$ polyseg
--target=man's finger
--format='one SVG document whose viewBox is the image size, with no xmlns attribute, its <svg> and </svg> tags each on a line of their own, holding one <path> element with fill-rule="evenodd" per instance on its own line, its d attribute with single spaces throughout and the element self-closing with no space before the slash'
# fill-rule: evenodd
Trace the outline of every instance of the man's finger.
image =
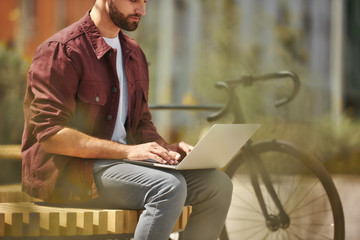
<svg viewBox="0 0 360 240">
<path fill-rule="evenodd" d="M 168 162 L 164 159 L 158 156 L 157 154 L 153 154 L 151 158 L 152 159 L 153 159 L 160 163 L 165 164 Z"/>
<path fill-rule="evenodd" d="M 179 148 L 187 154 L 189 154 L 189 153 L 193 148 L 194 147 L 190 145 L 183 142 L 180 142 L 179 144 Z"/>
<path fill-rule="evenodd" d="M 169 151 L 169 153 L 175 162 L 174 164 L 175 164 L 179 163 L 177 161 L 181 159 L 181 154 L 177 152 L 173 151 Z"/>
<path fill-rule="evenodd" d="M 174 160 L 170 153 L 169 152 L 169 151 L 159 145 L 158 147 L 153 148 L 151 152 L 167 162 L 171 163 L 173 162 L 170 162 Z"/>
</svg>

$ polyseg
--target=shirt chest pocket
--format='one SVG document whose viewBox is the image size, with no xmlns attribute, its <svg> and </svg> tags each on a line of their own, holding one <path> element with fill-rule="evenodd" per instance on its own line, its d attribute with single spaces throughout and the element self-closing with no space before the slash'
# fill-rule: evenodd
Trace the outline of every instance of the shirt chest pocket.
<svg viewBox="0 0 360 240">
<path fill-rule="evenodd" d="M 95 106 L 103 106 L 106 104 L 107 100 L 107 96 L 106 87 L 105 87 L 103 82 L 97 81 L 91 81 L 83 83 L 82 83 L 79 87 L 77 96 L 80 101 L 86 104 L 91 104 Z"/>
<path fill-rule="evenodd" d="M 109 104 L 107 104 L 108 100 L 107 98 L 108 94 L 107 95 L 106 89 L 103 83 L 98 81 L 93 82 L 85 82 L 81 84 L 78 89 L 77 98 L 76 111 L 73 120 L 74 127 L 88 134 L 94 133 L 98 124 L 104 117 L 108 109 L 106 109 Z"/>
<path fill-rule="evenodd" d="M 148 98 L 148 90 L 145 83 L 141 82 L 137 82 L 136 87 L 135 100 L 136 98 L 135 105 L 135 111 L 137 114 L 141 114 L 143 110 L 144 107 L 147 106 Z"/>
<path fill-rule="evenodd" d="M 143 114 L 147 107 L 148 96 L 147 95 L 147 89 L 146 84 L 140 81 L 134 84 L 129 86 L 129 96 L 131 100 L 129 103 L 130 115 L 131 121 L 131 125 L 134 129 L 137 126 Z"/>
<path fill-rule="evenodd" d="M 146 102 L 147 104 L 148 100 L 148 85 L 144 82 L 140 81 L 136 83 L 136 94 L 137 100 L 141 102 Z"/>
</svg>

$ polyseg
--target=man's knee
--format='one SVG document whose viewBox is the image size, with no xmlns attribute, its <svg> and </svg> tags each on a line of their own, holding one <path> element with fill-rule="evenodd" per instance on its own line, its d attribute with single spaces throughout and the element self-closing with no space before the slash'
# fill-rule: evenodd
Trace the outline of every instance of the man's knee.
<svg viewBox="0 0 360 240">
<path fill-rule="evenodd" d="M 164 197 L 169 201 L 173 202 L 173 203 L 177 202 L 181 205 L 182 204 L 184 204 L 186 198 L 187 192 L 187 187 L 186 182 L 183 176 L 177 172 L 172 172 L 164 175 L 166 176 L 162 176 L 158 179 L 158 183 L 154 186 L 152 190 L 156 193 L 157 197 Z"/>
<path fill-rule="evenodd" d="M 215 190 L 218 194 L 223 196 L 226 197 L 231 197 L 233 188 L 233 185 L 231 180 L 228 176 L 228 175 L 223 172 L 218 170 L 214 170 L 214 176 L 212 179 L 212 183 Z"/>
<path fill-rule="evenodd" d="M 225 203 L 231 202 L 232 190 L 232 183 L 229 177 L 224 173 L 216 169 L 206 169 L 202 170 L 196 170 L 184 171 L 183 174 L 188 182 L 188 204 L 193 205 L 200 201 L 212 202 L 215 204 L 220 201 Z"/>
<path fill-rule="evenodd" d="M 187 184 L 185 179 L 182 175 L 177 172 L 173 172 L 175 173 L 168 179 L 168 183 L 167 184 L 173 189 L 174 193 L 177 197 L 180 197 L 185 201 L 187 193 Z"/>
<path fill-rule="evenodd" d="M 210 201 L 214 201 L 214 204 L 220 204 L 219 202 L 224 203 L 222 204 L 227 205 L 231 202 L 233 186 L 230 178 L 223 172 L 215 169 L 213 170 L 208 170 L 206 177 L 202 180 L 206 181 L 205 186 L 206 186 L 206 190 L 208 194 L 208 198 Z"/>
</svg>

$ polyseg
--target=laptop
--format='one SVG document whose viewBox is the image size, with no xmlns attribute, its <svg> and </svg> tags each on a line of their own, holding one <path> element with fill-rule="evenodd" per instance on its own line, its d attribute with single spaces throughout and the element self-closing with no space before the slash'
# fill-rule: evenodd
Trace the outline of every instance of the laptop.
<svg viewBox="0 0 360 240">
<path fill-rule="evenodd" d="M 124 159 L 125 162 L 148 166 L 173 169 L 177 170 L 200 169 L 221 168 L 225 166 L 252 136 L 260 126 L 260 124 L 214 124 L 194 147 L 192 151 L 180 161 L 178 165 L 163 164 L 151 159 L 139 161 Z"/>
</svg>

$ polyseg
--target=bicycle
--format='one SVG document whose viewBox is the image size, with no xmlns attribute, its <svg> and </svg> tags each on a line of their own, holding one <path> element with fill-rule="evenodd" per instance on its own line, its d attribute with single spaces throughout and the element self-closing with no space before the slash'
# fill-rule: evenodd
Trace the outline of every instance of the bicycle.
<svg viewBox="0 0 360 240">
<path fill-rule="evenodd" d="M 257 142 L 251 140 L 238 152 L 230 163 L 226 166 L 224 170 L 232 180 L 234 185 L 233 200 L 227 219 L 219 240 L 237 239 L 274 239 L 278 240 L 285 239 L 299 239 L 313 240 L 322 239 L 345 240 L 345 231 L 344 216 L 340 198 L 332 178 L 317 158 L 288 142 L 276 139 Z M 217 82 L 216 87 L 220 89 L 225 89 L 228 94 L 228 102 L 222 106 L 216 105 L 178 106 L 174 105 L 166 106 L 152 106 L 151 109 L 196 110 L 218 110 L 206 119 L 211 122 L 218 120 L 229 112 L 234 116 L 234 124 L 245 123 L 245 119 L 241 111 L 238 97 L 235 91 L 237 85 L 252 86 L 255 81 L 288 78 L 293 80 L 293 91 L 289 96 L 275 103 L 278 107 L 288 103 L 296 96 L 300 86 L 300 81 L 296 74 L 288 71 L 255 76 L 248 75 L 232 80 Z"/>
</svg>

